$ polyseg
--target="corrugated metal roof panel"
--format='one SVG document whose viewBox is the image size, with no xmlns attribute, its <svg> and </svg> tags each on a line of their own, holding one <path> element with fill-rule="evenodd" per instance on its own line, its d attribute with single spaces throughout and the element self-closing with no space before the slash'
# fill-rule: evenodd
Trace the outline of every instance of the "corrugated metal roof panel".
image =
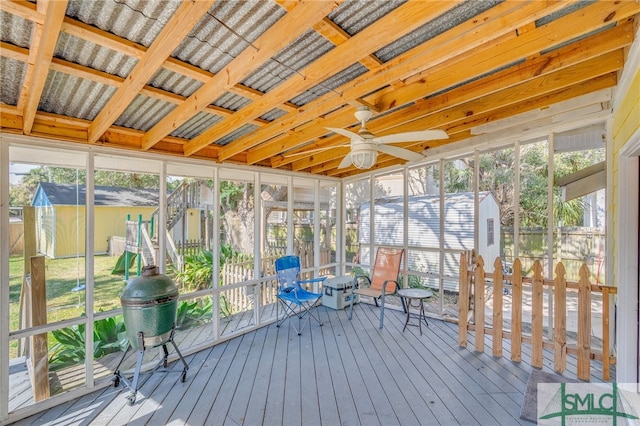
<svg viewBox="0 0 640 426">
<path fill-rule="evenodd" d="M 116 87 L 98 83 L 60 72 L 50 71 L 48 75 L 40 101 L 39 109 L 48 112 L 89 120 L 93 120 L 111 97 L 116 91 Z"/>
<path fill-rule="evenodd" d="M 55 50 L 54 56 L 62 59 L 111 74 L 126 78 L 137 64 L 138 60 L 132 57 L 98 45 L 65 33 L 61 32 Z"/>
<path fill-rule="evenodd" d="M 218 72 L 236 57 L 263 33 L 283 16 L 286 12 L 272 1 L 256 0 L 244 0 L 242 1 L 218 1 L 203 20 L 198 24 L 175 50 L 172 55 L 179 59 L 214 73 Z"/>
<path fill-rule="evenodd" d="M 298 72 L 304 75 L 304 67 L 305 67 L 335 47 L 334 45 L 319 34 L 314 31 L 307 31 L 278 53 L 270 60 L 260 67 L 241 83 L 263 92 L 267 92 L 288 79 L 293 73 Z"/>
<path fill-rule="evenodd" d="M 26 70 L 26 63 L 3 57 L 0 57 L 0 102 L 10 105 L 16 106 L 20 95 L 21 85 L 19 82 L 23 81 Z"/>
<path fill-rule="evenodd" d="M 405 0 L 356 0 L 342 3 L 339 7 L 328 15 L 327 17 L 349 34 L 354 35 L 407 1 Z"/>
<path fill-rule="evenodd" d="M 302 106 L 316 99 L 330 91 L 339 87 L 367 72 L 369 70 L 359 63 L 355 63 L 346 69 L 336 74 L 331 77 L 290 100 L 290 102 L 298 106 Z"/>
<path fill-rule="evenodd" d="M 164 0 L 160 2 L 153 2 L 145 0 L 109 1 L 102 0 L 70 0 L 67 9 L 66 15 L 101 29 L 147 47 L 151 45 L 166 24 L 174 14 L 181 2 L 180 0 Z"/>
<path fill-rule="evenodd" d="M 33 27 L 33 23 L 15 15 L 0 11 L 0 35 L 2 41 L 21 47 L 26 48 L 30 48 L 31 35 Z"/>
<path fill-rule="evenodd" d="M 273 121 L 287 114 L 287 112 L 283 110 L 276 108 L 275 108 L 260 117 L 262 119 L 269 121 Z"/>
<path fill-rule="evenodd" d="M 234 111 L 238 110 L 245 106 L 249 105 L 251 102 L 250 100 L 239 95 L 230 92 L 226 92 L 213 103 L 214 105 Z"/>
<path fill-rule="evenodd" d="M 584 7 L 596 2 L 598 0 L 581 0 L 574 3 L 568 3 L 568 6 L 556 12 L 550 14 L 546 16 L 535 21 L 536 27 L 540 27 L 569 14 Z"/>
<path fill-rule="evenodd" d="M 468 1 L 457 6 L 451 10 L 383 48 L 374 53 L 375 55 L 384 62 L 388 61 L 436 36 L 489 9 L 503 0 L 487 0 L 485 1 Z"/>
<path fill-rule="evenodd" d="M 246 124 L 241 127 L 230 133 L 224 137 L 214 142 L 219 145 L 225 145 L 240 137 L 245 135 L 258 129 L 257 125 L 250 124 Z"/>
<path fill-rule="evenodd" d="M 203 85 L 202 81 L 195 80 L 187 77 L 181 74 L 177 73 L 161 68 L 156 73 L 148 83 L 150 86 L 174 93 L 185 97 L 189 97 Z"/>
<path fill-rule="evenodd" d="M 131 103 L 119 117 L 114 124 L 118 126 L 121 126 L 138 130 L 148 131 L 150 129 L 176 107 L 176 105 L 169 103 L 143 95 L 138 94 Z"/>
<path fill-rule="evenodd" d="M 173 136 L 187 139 L 191 139 L 197 136 L 205 130 L 219 122 L 224 118 L 204 112 L 200 112 L 186 122 L 173 132 L 170 134 Z"/>
</svg>

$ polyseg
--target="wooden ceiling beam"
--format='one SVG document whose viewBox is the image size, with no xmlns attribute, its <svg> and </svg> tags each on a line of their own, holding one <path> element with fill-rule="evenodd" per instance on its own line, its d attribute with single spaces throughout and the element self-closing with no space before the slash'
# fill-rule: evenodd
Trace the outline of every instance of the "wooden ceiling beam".
<svg viewBox="0 0 640 426">
<path fill-rule="evenodd" d="M 452 123 L 471 121 L 474 116 L 488 113 L 494 110 L 510 107 L 558 90 L 614 72 L 622 66 L 623 54 L 621 49 L 597 58 L 582 62 L 569 68 L 560 70 L 538 78 L 494 92 L 493 94 L 462 103 L 449 108 L 431 111 L 427 102 L 403 110 L 402 117 L 412 121 L 397 128 L 398 131 L 413 131 L 438 127 L 450 132 Z M 292 168 L 295 172 L 313 166 L 312 161 L 321 163 L 330 159 L 331 155 L 327 153 L 319 153 L 312 158 L 304 158 L 294 162 Z M 398 125 L 400 121 L 400 114 L 386 116 L 368 125 L 375 134 L 377 126 L 385 127 Z M 493 79 L 496 85 L 500 85 L 500 79 Z M 464 86 L 458 90 L 464 94 Z M 418 145 L 413 143 L 409 147 Z"/>
<path fill-rule="evenodd" d="M 612 28 L 595 36 L 567 46 L 499 72 L 467 85 L 458 88 L 425 101 L 429 105 L 422 105 L 421 110 L 428 107 L 430 112 L 435 112 L 441 109 L 449 108 L 480 97 L 490 93 L 495 92 L 576 64 L 586 60 L 595 58 L 630 44 L 633 39 L 627 36 L 632 29 L 632 23 L 628 22 L 621 26 Z M 314 128 L 307 128 L 305 132 L 298 132 L 294 135 L 282 138 L 281 148 L 289 149 L 328 132 L 325 127 L 330 124 L 325 122 L 316 123 Z M 384 120 L 371 120 L 367 128 L 377 134 L 381 134 L 402 130 L 392 128 L 397 123 L 401 123 L 411 118 L 407 114 L 407 110 L 401 110 L 396 113 L 387 115 Z M 315 147 L 328 146 L 344 143 L 345 138 L 326 138 Z M 272 166 L 280 166 L 293 161 L 292 157 L 286 158 L 278 156 L 273 156 Z M 332 122 L 331 127 L 342 127 L 340 123 L 336 125 Z M 251 151 L 247 159 L 253 160 Z M 446 74 L 447 70 L 442 70 L 441 74 Z M 270 142 L 270 146 L 275 146 L 274 142 Z M 439 74 L 434 74 L 436 80 Z M 347 115 L 345 111 L 340 114 Z M 334 113 L 332 120 L 336 119 Z"/>
<path fill-rule="evenodd" d="M 312 28 L 317 32 L 336 46 L 341 44 L 348 40 L 351 36 L 349 34 L 328 18 L 325 18 L 319 22 Z M 382 63 L 375 55 L 369 54 L 361 59 L 360 63 L 364 66 L 369 69 L 375 68 L 381 65 Z"/>
<path fill-rule="evenodd" d="M 219 73 L 211 78 L 183 103 L 173 110 L 151 129 L 146 134 L 143 143 L 143 148 L 148 149 L 212 102 L 223 93 L 246 77 L 258 66 L 268 60 L 276 53 L 294 40 L 308 28 L 328 14 L 337 5 L 333 2 L 320 1 L 306 2 L 296 6 L 281 19 L 274 24 L 247 48 L 234 59 Z M 207 145 L 193 141 L 185 147 L 185 155 L 192 155 L 198 150 Z M 264 96 L 259 102 L 264 102 Z"/>
<path fill-rule="evenodd" d="M 50 66 L 50 70 L 63 73 L 110 86 L 117 87 L 124 81 L 124 78 L 57 58 L 53 58 Z M 179 104 L 185 101 L 186 97 L 147 85 L 142 88 L 140 93 L 151 98 L 161 100 L 168 103 Z M 23 62 L 27 62 L 29 55 L 29 50 L 4 42 L 0 42 L 0 56 L 9 58 Z M 204 111 L 214 115 L 225 117 L 232 115 L 235 111 L 213 105 L 209 105 Z M 258 118 L 250 122 L 255 125 L 262 126 L 269 122 L 263 119 Z"/>
<path fill-rule="evenodd" d="M 65 17 L 62 25 L 61 31 L 73 36 L 140 60 L 148 49 L 144 46 L 130 41 L 71 18 Z M 169 56 L 161 67 L 201 82 L 207 81 L 215 74 Z M 24 1 L 7 0 L 9 1 L 0 1 L 0 9 L 36 23 L 44 23 L 44 15 L 37 12 L 34 4 Z M 229 91 L 243 97 L 253 100 L 259 100 L 263 93 L 239 83 L 229 89 Z M 298 107 L 288 102 L 277 107 L 289 112 L 295 111 Z"/>
<path fill-rule="evenodd" d="M 488 92 L 481 94 L 489 93 L 498 89 L 502 89 L 519 82 L 521 79 L 526 80 L 538 75 L 538 68 L 541 75 L 556 69 L 570 65 L 572 61 L 580 61 L 584 59 L 594 58 L 603 52 L 608 52 L 615 48 L 620 49 L 632 41 L 624 37 L 614 40 L 616 36 L 620 35 L 620 31 L 627 31 L 631 28 L 630 23 L 624 23 L 625 28 L 611 29 L 604 33 L 597 35 L 595 39 L 588 39 L 546 55 L 544 58 L 539 58 L 519 66 L 516 72 L 508 70 L 483 79 L 482 87 L 488 88 Z M 479 86 L 469 88 L 463 87 L 429 100 L 434 111 L 445 107 L 449 107 L 477 97 L 477 90 Z M 407 109 L 396 114 L 389 115 L 385 118 L 388 122 L 383 124 L 380 120 L 373 121 L 368 125 L 369 129 L 379 134 L 390 127 L 401 123 L 413 117 L 407 115 Z M 415 125 L 411 128 L 404 126 L 396 128 L 395 131 L 407 131 L 428 128 Z M 310 158 L 319 163 L 327 160 L 320 154 L 316 154 Z M 306 168 L 306 164 L 298 162 L 292 169 L 299 171 Z M 431 121 L 423 126 L 433 126 L 436 121 Z M 280 161 L 276 164 L 291 162 L 291 157 L 285 161 Z M 524 73 L 529 68 L 530 75 L 526 77 Z M 333 145 L 339 142 L 334 142 L 327 145 Z M 493 89 L 487 87 L 493 84 Z M 400 120 L 393 117 L 403 117 Z"/>
<path fill-rule="evenodd" d="M 299 74 L 295 74 L 289 79 L 264 96 L 261 103 L 254 103 L 242 109 L 233 117 L 215 125 L 193 140 L 189 151 L 194 151 L 229 133 L 242 125 L 244 120 L 263 114 L 271 109 L 277 103 L 303 92 L 337 72 L 341 71 L 360 59 L 381 48 L 387 44 L 390 37 L 399 37 L 412 31 L 440 15 L 454 6 L 456 2 L 410 2 L 402 5 L 396 9 L 392 15 L 386 15 L 308 66 Z M 222 148 L 220 160 L 224 160 L 255 145 L 234 141 Z"/>
<path fill-rule="evenodd" d="M 549 49 L 549 38 L 555 39 L 554 44 L 557 45 L 579 35 L 586 34 L 594 30 L 594 25 L 605 26 L 601 22 L 605 14 L 610 15 L 610 10 L 600 5 L 600 9 L 594 7 L 587 15 L 575 20 L 565 17 L 518 37 L 499 43 L 495 46 L 490 44 L 474 51 L 467 57 L 460 57 L 442 64 L 412 77 L 413 82 L 393 92 L 386 93 L 374 101 L 379 109 L 385 110 L 409 103 L 436 91 L 453 86 L 462 81 L 470 79 L 468 68 L 477 71 L 475 75 L 481 75 L 514 62 L 518 59 L 532 58 L 538 51 Z M 632 28 L 633 24 L 625 19 L 615 28 L 606 30 L 607 36 L 599 38 L 599 34 L 591 35 L 597 40 L 605 40 L 609 42 L 617 42 L 612 39 L 621 39 L 629 45 L 633 42 L 634 33 Z M 640 13 L 640 4 L 638 9 Z"/>
<path fill-rule="evenodd" d="M 214 0 L 202 0 L 198 2 L 183 2 L 160 32 L 144 55 L 137 63 L 134 68 L 90 125 L 88 131 L 88 143 L 95 143 L 99 138 L 118 118 L 126 109 L 141 90 L 193 28 L 209 10 L 215 2 Z"/>
<path fill-rule="evenodd" d="M 36 4 L 22 0 L 4 0 L 0 2 L 0 10 L 22 18 L 40 25 L 44 24 L 45 18 L 45 14 L 40 12 L 37 8 Z"/>
<path fill-rule="evenodd" d="M 65 15 L 67 4 L 67 0 L 41 0 L 37 5 L 38 12 L 46 16 L 43 23 L 34 24 L 27 68 L 18 103 L 18 108 L 23 114 L 23 131 L 26 136 L 30 134 L 33 123 L 48 74 L 49 65 L 53 57 L 61 26 Z"/>
<path fill-rule="evenodd" d="M 273 138 L 287 129 L 294 128 L 303 123 L 338 108 L 348 100 L 364 97 L 369 103 L 377 105 L 375 93 L 380 87 L 386 86 L 388 81 L 406 77 L 417 68 L 424 67 L 424 63 L 431 63 L 442 54 L 447 61 L 459 54 L 463 57 L 473 49 L 506 36 L 514 38 L 515 29 L 523 24 L 547 15 L 565 6 L 558 3 L 536 2 L 525 3 L 519 2 L 504 2 L 440 35 L 389 61 L 380 67 L 365 74 L 331 92 L 304 106 L 295 114 L 286 115 L 250 135 L 237 139 L 234 144 L 251 147 Z M 263 147 L 265 158 L 276 154 L 266 143 Z M 503 56 L 503 62 L 508 64 L 511 59 Z M 262 159 L 254 156 L 254 162 Z M 480 71 L 472 75 L 481 75 Z M 467 68 L 467 72 L 475 70 Z M 438 59 L 439 63 L 446 61 Z"/>
<path fill-rule="evenodd" d="M 378 102 L 375 94 L 366 97 L 371 103 L 375 103 L 383 111 L 403 105 L 432 93 L 437 92 L 515 61 L 513 52 L 517 50 L 521 55 L 528 56 L 549 46 L 549 39 L 558 42 L 565 41 L 610 23 L 610 16 L 621 17 L 625 40 L 629 43 L 633 41 L 632 24 L 625 21 L 632 13 L 640 11 L 640 4 L 599 3 L 581 9 L 580 18 L 574 20 L 570 14 L 524 35 L 525 39 L 516 37 L 513 32 L 501 37 L 500 43 L 488 43 L 477 49 L 446 62 L 434 69 L 433 74 L 428 71 L 420 77 L 425 80 L 415 82 L 409 87 L 386 92 Z M 335 108 L 335 102 L 319 100 L 302 108 L 298 116 L 285 116 L 250 135 L 255 138 L 273 137 L 272 133 L 300 120 L 304 120 L 306 110 L 310 116 L 321 114 L 324 108 Z M 354 85 L 353 89 L 344 86 L 338 89 L 346 99 L 372 91 L 374 84 L 361 86 L 356 82 L 349 82 Z M 267 143 L 261 146 L 263 155 L 272 156 L 276 154 Z M 404 58 L 400 66 L 413 67 L 415 56 Z M 522 23 L 515 17 L 500 15 L 510 23 L 517 24 Z M 370 80 L 379 85 L 385 76 L 376 74 Z M 413 50 L 426 51 L 429 41 Z M 489 26 L 485 29 L 492 33 L 499 29 Z M 261 159 L 259 155 L 251 155 L 251 159 L 257 161 Z M 484 34 L 479 27 L 475 33 L 479 35 Z M 438 50 L 439 45 L 435 45 L 432 50 Z M 494 52 L 495 46 L 499 46 L 499 51 Z M 335 96 L 328 93 L 325 98 Z M 369 73 L 356 80 L 364 79 Z M 521 47 L 525 41 L 526 50 Z M 295 148 L 289 144 L 288 149 Z M 541 5 L 541 1 L 534 4 Z"/>
</svg>

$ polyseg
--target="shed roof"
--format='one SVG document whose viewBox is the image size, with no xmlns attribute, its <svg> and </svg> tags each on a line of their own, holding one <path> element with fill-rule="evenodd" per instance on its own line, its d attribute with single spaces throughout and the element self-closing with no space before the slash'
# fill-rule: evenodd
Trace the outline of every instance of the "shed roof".
<svg viewBox="0 0 640 426">
<path fill-rule="evenodd" d="M 342 177 L 362 172 L 352 167 L 338 168 L 341 160 L 350 151 L 348 138 L 327 128 L 360 129 L 354 114 L 357 106 L 368 105 L 374 113 L 366 128 L 378 136 L 429 129 L 445 130 L 449 139 L 412 141 L 395 145 L 418 153 L 462 140 L 469 146 L 518 132 L 521 128 L 560 131 L 605 121 L 611 112 L 609 101 L 626 59 L 625 51 L 634 40 L 639 1 L 588 1 L 564 2 L 477 0 L 425 1 L 380 0 L 321 1 L 257 0 L 230 1 L 126 0 L 66 0 L 43 2 L 0 1 L 0 107 L 2 132 L 176 156 L 253 165 Z M 383 167 L 406 162 L 391 155 L 382 154 L 375 167 Z"/>
<path fill-rule="evenodd" d="M 156 189 L 146 189 L 128 188 L 105 186 L 94 186 L 94 206 L 158 206 L 159 200 L 159 191 Z M 46 182 L 41 182 L 36 193 L 42 192 L 46 197 L 51 205 L 86 205 L 86 185 L 62 184 Z"/>
</svg>

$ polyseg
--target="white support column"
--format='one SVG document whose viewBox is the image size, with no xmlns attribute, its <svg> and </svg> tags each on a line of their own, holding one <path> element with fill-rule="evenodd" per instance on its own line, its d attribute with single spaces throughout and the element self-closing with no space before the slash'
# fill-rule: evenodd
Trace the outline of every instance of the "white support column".
<svg viewBox="0 0 640 426">
<path fill-rule="evenodd" d="M 616 228 L 617 242 L 616 251 L 617 255 L 616 278 L 618 293 L 616 308 L 617 315 L 616 350 L 617 363 L 616 368 L 616 380 L 620 383 L 640 383 L 640 296 L 640 284 L 638 260 L 639 256 L 640 210 L 639 204 L 640 190 L 639 184 L 640 170 L 640 130 L 637 130 L 618 155 L 618 181 L 616 219 Z"/>
<path fill-rule="evenodd" d="M 479 228 L 480 230 L 479 221 L 479 163 L 480 159 L 478 149 L 474 153 L 473 187 L 474 195 L 474 248 L 475 252 L 479 255 Z M 486 266 L 493 265 L 494 259 L 484 259 L 485 264 Z"/>
<path fill-rule="evenodd" d="M 8 268 L 9 262 L 9 238 L 0 238 L 0 424 L 8 417 L 9 377 L 8 375 L 9 367 L 9 272 Z M 0 141 L 0 207 L 0 235 L 9 236 L 9 145 L 6 141 Z"/>
<path fill-rule="evenodd" d="M 288 176 L 287 179 L 287 219 L 287 247 L 286 254 L 293 254 L 294 245 L 293 241 L 294 233 L 294 219 L 293 215 L 294 193 L 293 181 L 291 176 Z"/>
<path fill-rule="evenodd" d="M 92 151 L 87 157 L 85 186 L 86 190 L 85 197 L 85 309 L 86 315 L 85 338 L 85 354 L 93 353 L 94 342 L 93 338 L 94 306 L 95 289 L 94 284 L 94 273 L 95 267 L 94 263 L 95 219 L 94 185 L 95 181 L 94 176 L 94 156 Z M 85 366 L 86 384 L 89 389 L 94 388 L 95 384 L 94 377 L 93 357 L 85 357 Z"/>
<path fill-rule="evenodd" d="M 158 224 L 156 225 L 158 228 L 158 242 L 159 248 L 157 256 L 157 264 L 161 273 L 166 273 L 166 256 L 167 234 L 167 220 L 166 216 L 167 208 L 167 166 L 166 161 L 162 161 L 159 182 L 159 201 Z"/>
<path fill-rule="evenodd" d="M 370 222 L 369 226 L 370 228 L 369 233 L 370 237 L 369 250 L 369 263 L 371 269 L 374 264 L 375 260 L 375 243 L 374 245 L 375 237 L 375 225 L 374 227 L 375 219 L 375 177 L 373 174 L 369 174 L 368 178 L 369 180 L 369 192 L 370 214 Z"/>
<path fill-rule="evenodd" d="M 548 138 L 548 152 L 547 201 L 547 207 L 548 211 L 547 220 L 547 242 L 548 246 L 547 251 L 548 260 L 547 271 L 547 279 L 553 279 L 554 273 L 554 229 L 555 225 L 554 220 L 554 174 L 555 166 L 554 162 L 555 138 L 555 133 L 552 132 Z M 553 336 L 553 328 L 554 306 L 553 289 L 550 285 L 547 289 L 547 294 L 549 310 L 547 329 L 548 327 L 549 336 Z"/>
<path fill-rule="evenodd" d="M 261 200 L 261 177 L 260 173 L 256 173 L 254 177 L 254 214 L 254 234 L 260 241 L 254 241 L 254 254 L 253 252 L 254 260 L 254 277 L 259 277 L 261 265 L 262 247 L 264 247 L 264 242 L 263 238 L 265 237 L 263 222 L 264 216 L 264 211 L 263 204 Z"/>
<path fill-rule="evenodd" d="M 554 169 L 554 156 L 555 134 L 551 133 L 548 138 L 548 165 L 547 188 L 547 210 L 548 208 L 547 217 L 547 255 L 549 260 L 547 267 L 547 279 L 553 279 L 553 267 L 554 249 L 553 245 L 554 239 L 554 227 L 555 227 L 553 211 Z"/>
<path fill-rule="evenodd" d="M 254 249 L 254 278 L 257 279 L 261 278 L 262 248 L 264 244 L 263 207 L 261 197 L 261 173 L 254 173 L 254 243 L 253 245 Z M 252 285 L 251 289 L 253 290 L 254 298 L 254 324 L 259 324 L 260 318 L 260 285 Z M 245 294 L 248 294 L 249 289 L 245 287 Z M 258 241 L 255 240 L 257 237 Z"/>
<path fill-rule="evenodd" d="M 345 223 L 346 213 L 344 210 L 345 203 L 343 203 L 344 191 L 343 181 L 336 184 L 336 197 L 335 201 L 336 203 L 335 207 L 336 217 L 335 216 L 336 224 L 336 259 L 337 265 L 336 275 L 339 276 L 345 275 L 346 271 L 346 267 L 345 263 L 346 257 L 346 242 Z"/>
<path fill-rule="evenodd" d="M 212 254 L 212 271 L 220 271 L 220 262 L 219 258 L 220 248 L 220 222 L 219 218 L 220 212 L 220 185 L 219 170 L 217 167 L 213 169 L 214 190 L 213 197 L 213 207 L 212 242 L 211 246 Z M 213 290 L 212 299 L 212 307 L 213 313 L 212 318 L 213 334 L 216 341 L 220 339 L 219 294 L 218 290 L 220 285 L 220 274 L 214 273 L 212 276 L 212 281 L 211 285 Z"/>
<path fill-rule="evenodd" d="M 408 288 L 408 281 L 409 277 L 408 272 L 408 260 L 409 256 L 408 237 L 409 208 L 408 203 L 409 190 L 408 177 L 408 168 L 404 166 L 403 171 L 403 241 L 403 247 L 405 251 L 403 273 L 404 280 L 403 283 L 403 288 Z"/>
<path fill-rule="evenodd" d="M 314 277 L 317 277 L 319 274 L 320 256 L 320 243 L 319 239 L 320 233 L 320 192 L 319 181 L 315 179 L 314 186 L 314 210 L 313 214 L 314 220 L 314 264 Z M 314 291 L 318 291 L 318 284 L 314 282 Z"/>
<path fill-rule="evenodd" d="M 444 253 L 445 215 L 445 193 L 444 189 L 445 185 L 444 180 L 444 172 L 445 162 L 442 157 L 439 161 L 439 207 L 440 211 L 439 216 L 439 272 L 439 289 L 440 295 L 444 295 L 444 267 L 445 257 Z M 439 297 L 439 314 L 444 315 L 444 306 L 443 297 Z"/>
<path fill-rule="evenodd" d="M 513 237 L 514 241 L 514 262 L 519 256 L 519 233 L 520 189 L 520 142 L 518 139 L 514 145 L 514 166 L 515 170 L 514 187 L 514 233 Z"/>
</svg>

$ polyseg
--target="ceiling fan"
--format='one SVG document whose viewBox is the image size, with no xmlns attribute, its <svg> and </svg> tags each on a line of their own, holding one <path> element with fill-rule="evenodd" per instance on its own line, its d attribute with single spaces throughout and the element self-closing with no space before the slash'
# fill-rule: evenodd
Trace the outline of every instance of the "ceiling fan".
<svg viewBox="0 0 640 426">
<path fill-rule="evenodd" d="M 372 117 L 372 112 L 368 106 L 359 106 L 354 114 L 361 124 L 360 130 L 356 133 L 345 129 L 326 127 L 333 132 L 350 138 L 350 144 L 345 146 L 351 146 L 351 151 L 345 157 L 339 165 L 338 169 L 344 168 L 353 164 L 356 168 L 363 169 L 370 169 L 375 163 L 379 152 L 400 158 L 409 161 L 418 161 L 426 157 L 421 154 L 413 151 L 388 144 L 390 143 L 403 142 L 422 141 L 448 138 L 447 133 L 442 130 L 427 130 L 399 133 L 382 136 L 376 136 L 369 131 L 366 127 L 366 122 Z"/>
</svg>

